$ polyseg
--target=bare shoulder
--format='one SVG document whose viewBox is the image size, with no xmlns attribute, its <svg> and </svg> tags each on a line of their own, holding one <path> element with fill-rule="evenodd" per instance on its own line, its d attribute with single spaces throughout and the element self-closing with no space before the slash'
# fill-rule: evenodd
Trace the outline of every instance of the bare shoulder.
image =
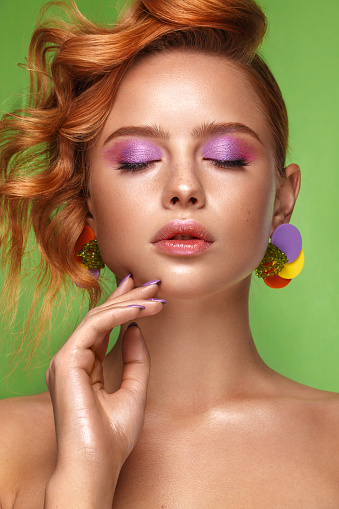
<svg viewBox="0 0 339 509">
<path fill-rule="evenodd" d="M 0 400 L 0 504 L 2 508 L 12 508 L 15 500 L 15 507 L 31 507 L 29 499 L 34 499 L 44 487 L 43 479 L 48 480 L 54 469 L 56 454 L 56 446 L 52 406 L 48 393 L 43 393 L 38 395 Z M 26 501 L 21 503 L 17 498 L 24 494 Z"/>
<path fill-rule="evenodd" d="M 319 389 L 308 386 L 290 379 L 282 375 L 276 374 L 280 379 L 281 389 L 284 394 L 288 395 L 292 398 L 303 400 L 316 403 L 328 403 L 328 406 L 332 406 L 334 407 L 339 404 L 339 393 Z"/>
<path fill-rule="evenodd" d="M 310 431 L 314 436 L 318 436 L 321 441 L 330 448 L 329 453 L 333 454 L 337 457 L 338 463 L 338 474 L 339 472 L 339 393 L 313 388 L 294 381 L 280 375 L 277 375 L 280 377 L 279 384 L 279 389 L 282 400 L 291 411 L 288 416 L 295 416 L 295 420 Z"/>
<path fill-rule="evenodd" d="M 339 448 L 339 393 L 302 386 L 302 390 L 305 400 L 312 406 L 315 420 L 321 426 L 332 432 L 329 436 L 330 439 L 336 439 Z M 338 461 L 339 459 L 339 453 L 338 455 Z"/>
<path fill-rule="evenodd" d="M 275 387 L 274 391 L 282 397 L 300 404 L 304 403 L 305 408 L 308 406 L 312 408 L 322 409 L 321 413 L 324 412 L 328 417 L 329 413 L 334 418 L 339 418 L 339 393 L 319 389 L 308 386 L 290 379 L 273 371 L 274 387 Z"/>
</svg>

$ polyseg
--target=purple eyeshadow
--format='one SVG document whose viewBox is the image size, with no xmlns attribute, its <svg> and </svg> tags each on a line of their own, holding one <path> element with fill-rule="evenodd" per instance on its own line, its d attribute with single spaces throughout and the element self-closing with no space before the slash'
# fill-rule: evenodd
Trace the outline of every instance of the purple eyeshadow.
<svg viewBox="0 0 339 509">
<path fill-rule="evenodd" d="M 252 159 L 253 157 L 252 152 L 242 140 L 238 139 L 228 136 L 224 136 L 215 138 L 207 142 L 204 146 L 202 152 L 204 158 L 209 159 L 221 160 L 225 161 L 227 160 Z"/>
<path fill-rule="evenodd" d="M 115 143 L 114 146 L 104 152 L 104 157 L 114 162 L 123 162 L 133 164 L 141 163 L 151 161 L 160 160 L 163 156 L 161 149 L 152 143 L 146 140 L 126 140 L 126 141 Z"/>
</svg>

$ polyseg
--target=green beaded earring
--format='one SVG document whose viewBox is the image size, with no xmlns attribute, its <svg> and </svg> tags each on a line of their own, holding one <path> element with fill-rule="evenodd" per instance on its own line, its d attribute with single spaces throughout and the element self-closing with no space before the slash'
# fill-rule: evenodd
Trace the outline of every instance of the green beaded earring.
<svg viewBox="0 0 339 509">
<path fill-rule="evenodd" d="M 76 243 L 74 250 L 74 254 L 76 261 L 82 265 L 85 268 L 90 271 L 94 278 L 98 280 L 100 273 L 100 269 L 104 268 L 105 266 L 100 253 L 97 241 L 95 235 L 93 231 L 89 226 L 85 225 L 82 232 L 79 237 Z"/>
<path fill-rule="evenodd" d="M 265 279 L 269 277 L 273 277 L 274 275 L 278 275 L 283 268 L 285 264 L 288 260 L 287 256 L 274 244 L 273 244 L 270 239 L 263 259 L 257 268 L 255 272 L 258 277 Z"/>
</svg>

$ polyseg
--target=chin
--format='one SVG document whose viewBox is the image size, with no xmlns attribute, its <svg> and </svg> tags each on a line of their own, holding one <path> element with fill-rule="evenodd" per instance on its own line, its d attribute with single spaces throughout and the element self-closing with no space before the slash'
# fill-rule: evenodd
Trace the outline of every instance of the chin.
<svg viewBox="0 0 339 509">
<path fill-rule="evenodd" d="M 162 272 L 158 277 L 161 279 L 161 283 L 157 297 L 158 296 L 169 301 L 172 299 L 185 300 L 194 300 L 198 299 L 211 298 L 215 296 L 224 294 L 225 297 L 236 293 L 241 289 L 241 293 L 249 290 L 251 275 L 247 275 L 236 280 L 234 278 L 234 274 L 222 274 L 214 270 L 211 266 L 208 271 L 188 271 L 183 270 Z"/>
</svg>

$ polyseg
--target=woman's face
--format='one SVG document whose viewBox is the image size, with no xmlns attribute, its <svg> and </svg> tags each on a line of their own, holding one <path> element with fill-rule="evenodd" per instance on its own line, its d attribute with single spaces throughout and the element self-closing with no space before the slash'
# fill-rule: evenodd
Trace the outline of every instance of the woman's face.
<svg viewBox="0 0 339 509">
<path fill-rule="evenodd" d="M 265 251 L 271 230 L 277 180 L 274 164 L 274 147 L 257 96 L 241 70 L 220 57 L 193 52 L 172 51 L 168 53 L 149 56 L 136 63 L 125 76 L 120 86 L 112 109 L 102 131 L 90 153 L 89 208 L 93 218 L 88 221 L 96 234 L 102 256 L 107 266 L 121 279 L 131 271 L 137 285 L 158 278 L 162 280 L 162 293 L 168 297 L 176 295 L 180 297 L 214 293 L 238 283 L 248 277 L 260 262 Z"/>
</svg>

